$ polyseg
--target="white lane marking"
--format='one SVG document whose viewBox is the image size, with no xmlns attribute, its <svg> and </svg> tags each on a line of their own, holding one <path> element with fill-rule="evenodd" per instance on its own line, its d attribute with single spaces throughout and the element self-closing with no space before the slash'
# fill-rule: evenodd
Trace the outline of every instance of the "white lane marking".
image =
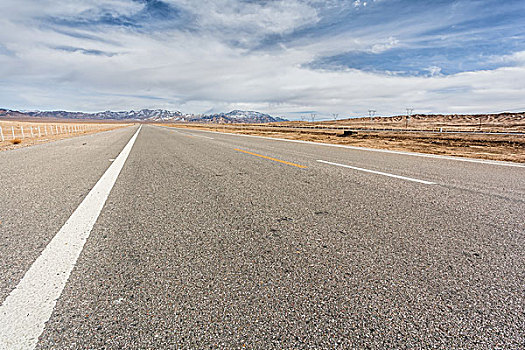
<svg viewBox="0 0 525 350">
<path fill-rule="evenodd" d="M 214 138 L 202 135 L 192 134 L 194 133 L 188 133 L 189 135 L 194 136 L 200 137 L 208 139 L 212 139 L 213 140 Z"/>
<path fill-rule="evenodd" d="M 213 140 L 214 138 L 202 135 L 195 134 L 187 132 L 183 132 L 179 130 L 174 130 L 173 131 L 174 127 L 168 127 L 160 126 L 161 128 L 165 128 L 175 132 L 178 133 L 186 135 L 200 137 Z"/>
<path fill-rule="evenodd" d="M 322 160 L 317 160 L 317 162 L 323 163 L 336 166 L 347 168 L 359 171 L 376 174 L 390 177 L 404 180 L 416 182 L 428 185 L 433 185 L 436 183 L 432 182 L 418 179 L 387 173 L 372 170 L 360 168 L 342 164 L 330 162 Z"/>
<path fill-rule="evenodd" d="M 108 197 L 142 127 L 141 125 L 128 143 L 74 212 L 32 265 L 17 286 L 8 296 L 0 307 L 0 349 L 35 349 L 38 339 L 51 315 L 56 303 L 62 292 L 73 268 Z"/>
<path fill-rule="evenodd" d="M 488 160 L 469 158 L 457 157 L 422 153 L 390 150 L 382 149 L 378 149 L 345 145 L 332 144 L 309 141 L 286 139 L 262 136 L 229 133 L 205 130 L 200 130 L 192 129 L 193 131 L 206 132 L 228 135 L 248 137 L 289 142 L 309 144 L 331 147 L 343 148 L 361 151 L 366 151 L 384 153 L 430 158 L 476 163 L 501 166 L 525 168 L 525 164 L 513 163 L 509 162 Z"/>
</svg>

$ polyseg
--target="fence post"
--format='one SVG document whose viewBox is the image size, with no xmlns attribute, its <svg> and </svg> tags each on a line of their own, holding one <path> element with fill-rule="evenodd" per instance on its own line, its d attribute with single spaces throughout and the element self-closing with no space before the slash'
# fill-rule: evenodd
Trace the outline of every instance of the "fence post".
<svg viewBox="0 0 525 350">
<path fill-rule="evenodd" d="M 30 127 L 30 132 L 32 139 L 34 136 L 33 129 L 31 125 Z"/>
<path fill-rule="evenodd" d="M 15 133 L 13 125 L 12 127 L 12 138 L 14 141 L 15 137 Z"/>
<path fill-rule="evenodd" d="M 40 126 L 38 126 L 38 133 L 39 137 L 41 137 L 41 133 Z"/>
<path fill-rule="evenodd" d="M 21 125 L 21 131 L 22 139 L 25 139 L 24 130 L 23 129 L 23 125 Z"/>
<path fill-rule="evenodd" d="M 46 137 L 48 134 L 47 129 L 47 125 L 44 126 L 45 132 Z"/>
<path fill-rule="evenodd" d="M 2 129 L 1 125 L 0 127 L 0 137 L 2 142 L 5 141 Z"/>
<path fill-rule="evenodd" d="M 59 126 L 55 125 L 56 135 L 58 135 L 58 127 Z"/>
</svg>

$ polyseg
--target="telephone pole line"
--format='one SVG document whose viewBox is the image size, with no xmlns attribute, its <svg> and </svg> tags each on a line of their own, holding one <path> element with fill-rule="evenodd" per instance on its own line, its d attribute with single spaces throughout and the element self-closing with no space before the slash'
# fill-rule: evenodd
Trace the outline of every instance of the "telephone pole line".
<svg viewBox="0 0 525 350">
<path fill-rule="evenodd" d="M 406 113 L 407 111 L 406 118 L 406 129 L 408 129 L 408 124 L 411 116 L 414 110 L 414 108 L 406 108 Z"/>
</svg>

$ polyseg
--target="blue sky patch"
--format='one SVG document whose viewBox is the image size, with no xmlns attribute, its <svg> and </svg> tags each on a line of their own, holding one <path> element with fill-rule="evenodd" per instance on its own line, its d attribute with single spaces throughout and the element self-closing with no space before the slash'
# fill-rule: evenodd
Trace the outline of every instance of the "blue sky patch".
<svg viewBox="0 0 525 350">
<path fill-rule="evenodd" d="M 370 72 L 406 76 L 425 76 L 448 75 L 471 71 L 490 70 L 512 65 L 511 63 L 494 61 L 493 56 L 496 52 L 505 55 L 512 54 L 511 50 L 503 47 L 498 51 L 493 50 L 497 45 L 486 47 L 482 45 L 474 45 L 470 47 L 457 47 L 451 48 L 445 47 L 404 49 L 406 48 L 396 48 L 379 53 L 363 52 L 351 52 L 321 59 L 310 64 L 311 68 L 334 69 L 343 69 L 350 68 Z"/>
</svg>

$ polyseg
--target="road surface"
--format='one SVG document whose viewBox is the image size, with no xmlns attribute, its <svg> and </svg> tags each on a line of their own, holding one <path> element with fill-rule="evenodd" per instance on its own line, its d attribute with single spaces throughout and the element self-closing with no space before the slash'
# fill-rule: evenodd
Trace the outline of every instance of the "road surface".
<svg viewBox="0 0 525 350">
<path fill-rule="evenodd" d="M 506 163 L 461 160 L 394 152 L 388 152 L 144 125 L 0 153 L 0 349 L 72 349 L 259 348 L 436 348 L 517 349 L 525 346 L 525 167 Z"/>
</svg>

